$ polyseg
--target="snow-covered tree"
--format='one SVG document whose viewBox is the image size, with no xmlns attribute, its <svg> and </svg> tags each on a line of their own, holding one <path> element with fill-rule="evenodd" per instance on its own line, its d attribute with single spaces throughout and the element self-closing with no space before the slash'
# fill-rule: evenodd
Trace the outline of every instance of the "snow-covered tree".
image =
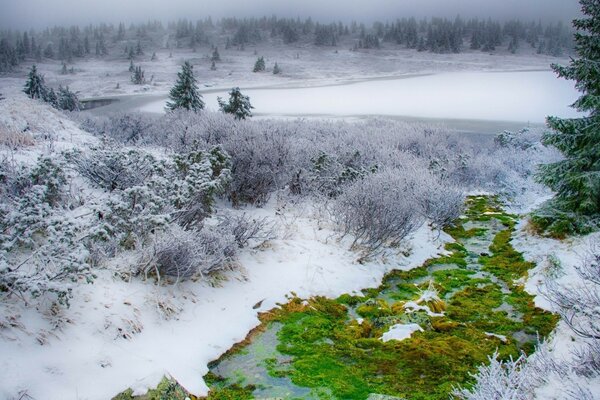
<svg viewBox="0 0 600 400">
<path fill-rule="evenodd" d="M 193 72 L 193 67 L 190 62 L 186 61 L 182 67 L 182 71 L 178 73 L 178 79 L 175 85 L 170 92 L 170 100 L 166 106 L 167 110 L 172 111 L 181 108 L 188 110 L 197 111 L 204 109 L 205 105 L 199 92 L 197 82 Z"/>
<path fill-rule="evenodd" d="M 265 71 L 266 66 L 265 64 L 264 57 L 260 56 L 255 63 L 253 70 L 253 72 L 260 72 Z"/>
<path fill-rule="evenodd" d="M 230 97 L 228 102 L 226 104 L 219 96 L 218 99 L 219 107 L 222 112 L 234 115 L 236 119 L 245 119 L 252 116 L 251 109 L 255 108 L 250 104 L 250 98 L 242 94 L 238 86 L 232 89 L 229 93 Z"/>
<path fill-rule="evenodd" d="M 221 61 L 220 55 L 216 46 L 211 57 L 211 61 L 213 62 L 217 62 Z"/>
<path fill-rule="evenodd" d="M 77 95 L 73 92 L 69 90 L 68 86 L 66 87 L 59 86 L 57 98 L 56 108 L 63 110 L 72 111 L 79 111 L 81 108 L 81 104 Z"/>
<path fill-rule="evenodd" d="M 140 85 L 145 83 L 145 75 L 144 70 L 142 70 L 141 66 L 136 66 L 133 71 L 132 74 L 131 79 L 132 83 L 137 84 L 135 85 Z"/>
<path fill-rule="evenodd" d="M 28 78 L 25 85 L 23 92 L 27 94 L 30 98 L 35 99 L 44 99 L 45 94 L 47 90 L 45 84 L 43 75 L 38 73 L 36 65 L 34 64 L 29 71 Z"/>
<path fill-rule="evenodd" d="M 579 58 L 571 60 L 568 66 L 553 65 L 553 69 L 559 76 L 576 82 L 576 87 L 582 94 L 572 106 L 586 115 L 578 118 L 566 119 L 550 116 L 546 121 L 551 129 L 543 138 L 544 144 L 556 147 L 564 156 L 563 160 L 542 166 L 538 176 L 540 181 L 555 191 L 557 195 L 534 215 L 533 221 L 541 227 L 557 234 L 564 234 L 570 232 L 585 232 L 598 226 L 600 218 L 600 164 L 598 157 L 600 149 L 600 62 L 600 5 L 597 0 L 580 0 L 584 18 L 574 20 L 573 24 L 579 31 L 575 34 L 576 50 Z"/>
<path fill-rule="evenodd" d="M 275 63 L 273 70 L 273 74 L 276 75 L 280 74 L 281 73 L 281 69 L 278 64 L 279 63 Z"/>
</svg>

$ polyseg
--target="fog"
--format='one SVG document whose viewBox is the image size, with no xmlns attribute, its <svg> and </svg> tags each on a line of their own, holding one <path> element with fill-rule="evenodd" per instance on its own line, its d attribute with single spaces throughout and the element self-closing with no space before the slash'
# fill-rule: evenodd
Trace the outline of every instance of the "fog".
<svg viewBox="0 0 600 400">
<path fill-rule="evenodd" d="M 0 29 L 17 29 L 40 28 L 57 25 L 83 24 L 101 22 L 136 22 L 154 19 L 165 21 L 180 18 L 196 19 L 210 16 L 217 18 L 227 16 L 248 17 L 252 16 L 275 15 L 282 17 L 311 17 L 316 20 L 327 22 L 340 20 L 345 21 L 355 20 L 363 22 L 392 20 L 397 17 L 408 16 L 422 17 L 437 16 L 453 17 L 458 14 L 465 17 L 478 16 L 499 19 L 513 18 L 555 21 L 560 20 L 568 21 L 578 15 L 579 5 L 577 0 L 222 0 L 218 1 L 200 0 L 0 0 Z"/>
</svg>

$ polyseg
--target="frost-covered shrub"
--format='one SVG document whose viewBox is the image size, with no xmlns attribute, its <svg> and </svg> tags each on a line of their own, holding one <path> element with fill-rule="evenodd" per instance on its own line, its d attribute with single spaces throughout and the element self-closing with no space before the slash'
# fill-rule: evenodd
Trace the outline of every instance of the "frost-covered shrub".
<svg viewBox="0 0 600 400">
<path fill-rule="evenodd" d="M 247 246 L 252 242 L 263 242 L 274 238 L 273 225 L 268 222 L 266 218 L 251 218 L 246 213 L 240 214 L 226 213 L 220 217 L 219 227 L 220 229 L 233 235 L 239 248 L 243 248 Z"/>
<path fill-rule="evenodd" d="M 212 210 L 215 196 L 224 192 L 231 180 L 231 163 L 230 156 L 218 145 L 207 151 L 193 150 L 183 154 L 174 155 L 174 161 L 176 176 L 171 183 L 173 203 L 176 210 L 173 214 L 173 219 L 183 226 L 188 227 L 201 224 L 204 218 L 208 216 Z"/>
<path fill-rule="evenodd" d="M 86 151 L 75 150 L 66 154 L 67 158 L 72 162 L 76 169 L 80 174 L 99 187 L 110 191 L 127 189 L 142 184 L 154 174 L 157 166 L 157 160 L 150 154 L 144 151 L 119 147 L 109 141 L 98 147 L 92 147 Z"/>
<path fill-rule="evenodd" d="M 414 172 L 419 178 L 419 185 L 414 189 L 415 206 L 421 209 L 424 216 L 435 226 L 439 228 L 446 226 L 460 216 L 464 206 L 465 194 L 455 186 L 448 182 L 445 182 L 428 172 L 415 170 Z"/>
<path fill-rule="evenodd" d="M 26 301 L 27 296 L 37 297 L 49 292 L 55 293 L 60 302 L 68 303 L 72 283 L 81 281 L 89 282 L 94 278 L 87 262 L 88 254 L 82 234 L 85 230 L 84 222 L 71 219 L 63 199 L 66 178 L 62 166 L 54 160 L 42 156 L 33 167 L 12 168 L 4 162 L 1 167 L 0 180 L 0 294 L 5 295 L 18 295 Z"/>
<path fill-rule="evenodd" d="M 508 147 L 517 148 L 522 150 L 526 150 L 530 148 L 540 144 L 542 136 L 541 133 L 531 131 L 526 128 L 516 132 L 506 131 L 506 130 L 496 136 L 494 139 L 495 144 L 502 147 Z"/>
<path fill-rule="evenodd" d="M 600 243 L 593 243 L 590 252 L 580 265 L 576 269 L 580 279 L 576 284 L 568 286 L 561 285 L 552 279 L 547 279 L 546 284 L 547 290 L 545 294 L 550 301 L 555 304 L 561 317 L 573 331 L 578 336 L 600 342 L 600 300 Z M 600 368 L 595 372 L 600 375 Z"/>
<path fill-rule="evenodd" d="M 183 109 L 178 109 L 166 114 L 152 124 L 148 131 L 148 135 L 144 138 L 143 143 L 150 144 L 158 144 L 178 152 L 182 152 L 189 151 L 190 147 L 206 146 L 207 147 L 223 144 L 228 137 L 241 135 L 243 133 L 238 132 L 240 126 L 232 116 L 219 113 L 212 113 L 203 111 L 195 112 Z"/>
<path fill-rule="evenodd" d="M 185 154 L 178 154 L 169 159 L 157 160 L 145 151 L 118 149 L 95 150 L 91 154 L 73 158 L 81 171 L 99 182 L 99 186 L 111 191 L 106 201 L 97 205 L 98 222 L 93 237 L 104 240 L 108 244 L 115 240 L 120 247 L 129 249 L 136 248 L 148 235 L 169 224 L 175 222 L 186 228 L 202 225 L 202 221 L 211 213 L 215 196 L 224 191 L 230 179 L 229 157 L 219 146 L 207 151 L 191 151 Z M 94 161 L 81 163 L 81 159 Z"/>
<path fill-rule="evenodd" d="M 151 254 L 143 267 L 143 272 L 147 275 L 155 274 L 159 280 L 163 277 L 181 280 L 205 276 L 223 269 L 230 268 L 234 260 L 237 246 L 234 236 L 214 227 L 204 227 L 200 230 L 186 230 L 175 226 L 170 229 L 155 236 L 153 242 Z"/>
<path fill-rule="evenodd" d="M 80 128 L 97 136 L 105 136 L 119 143 L 128 144 L 145 142 L 150 134 L 150 131 L 156 123 L 157 118 L 147 114 L 142 114 L 138 112 L 125 112 L 99 116 L 92 115 L 85 113 L 75 113 L 71 115 L 72 119 L 79 123 Z"/>
<path fill-rule="evenodd" d="M 235 205 L 244 202 L 256 204 L 262 204 L 267 200 L 271 192 L 284 186 L 290 179 L 290 167 L 289 163 L 291 159 L 289 138 L 275 130 L 270 130 L 265 132 L 258 132 L 248 131 L 246 135 L 231 138 L 224 143 L 224 147 L 231 157 L 232 167 L 232 178 L 227 195 Z"/>
<path fill-rule="evenodd" d="M 515 360 L 511 359 L 504 361 L 498 359 L 497 353 L 489 357 L 489 365 L 483 365 L 478 368 L 478 373 L 472 376 L 477 380 L 473 387 L 469 389 L 461 388 L 454 390 L 452 395 L 455 399 L 470 400 L 530 400 L 532 397 L 532 389 L 539 383 L 539 379 L 536 379 L 536 374 L 532 374 L 527 371 L 528 366 L 527 362 L 527 358 L 523 355 Z"/>
<path fill-rule="evenodd" d="M 335 155 L 330 155 L 320 150 L 316 156 L 310 158 L 310 169 L 304 172 L 304 179 L 300 180 L 300 174 L 297 175 L 295 184 L 299 186 L 299 191 L 304 193 L 309 192 L 321 194 L 325 196 L 333 198 L 339 195 L 345 186 L 378 170 L 377 164 L 369 165 L 365 161 L 359 150 Z"/>
<path fill-rule="evenodd" d="M 352 246 L 359 245 L 365 249 L 366 256 L 379 252 L 384 245 L 396 245 L 422 223 L 424 219 L 413 203 L 414 199 L 411 195 L 417 182 L 407 175 L 401 173 L 397 170 L 387 170 L 368 176 L 349 186 L 336 200 L 332 212 L 334 220 L 340 225 L 342 236 L 353 235 L 354 239 Z"/>
</svg>

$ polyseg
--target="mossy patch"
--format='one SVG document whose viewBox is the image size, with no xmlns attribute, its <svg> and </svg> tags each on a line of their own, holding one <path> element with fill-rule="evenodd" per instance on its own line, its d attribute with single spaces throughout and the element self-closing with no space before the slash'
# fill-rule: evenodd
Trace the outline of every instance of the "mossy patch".
<svg viewBox="0 0 600 400">
<path fill-rule="evenodd" d="M 472 381 L 472 373 L 497 350 L 501 359 L 518 356 L 521 351 L 534 351 L 534 338 L 547 336 L 556 325 L 558 317 L 535 307 L 533 299 L 518 283 L 534 265 L 524 260 L 510 243 L 517 217 L 505 213 L 496 197 L 478 196 L 467 199 L 466 218 L 459 219 L 446 230 L 457 242 L 446 245 L 447 254 L 426 261 L 423 266 L 409 271 L 394 271 L 385 276 L 380 288 L 363 290 L 362 296 L 344 295 L 336 299 L 318 297 L 306 300 L 295 297 L 281 307 L 261 316 L 265 324 L 276 322 L 282 326 L 277 335 L 277 352 L 282 356 L 263 360 L 271 377 L 288 377 L 297 387 L 310 388 L 310 399 L 366 399 L 374 393 L 414 400 L 446 399 L 456 385 L 468 386 Z M 381 338 L 394 324 L 417 323 L 422 329 L 406 340 L 382 342 Z M 222 382 L 210 383 L 212 396 L 218 393 L 226 396 L 238 391 L 242 400 L 253 387 L 228 386 Z M 476 248 L 489 246 L 489 254 L 479 256 L 479 252 L 468 254 L 475 241 Z"/>
</svg>

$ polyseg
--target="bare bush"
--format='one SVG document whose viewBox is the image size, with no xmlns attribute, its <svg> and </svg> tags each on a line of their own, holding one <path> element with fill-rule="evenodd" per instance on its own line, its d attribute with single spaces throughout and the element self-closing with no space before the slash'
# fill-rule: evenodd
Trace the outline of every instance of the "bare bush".
<svg viewBox="0 0 600 400">
<path fill-rule="evenodd" d="M 155 274 L 159 280 L 164 277 L 169 279 L 182 280 L 205 276 L 218 271 L 231 268 L 236 252 L 237 244 L 233 235 L 225 233 L 215 228 L 206 227 L 198 231 L 186 231 L 181 228 L 174 226 L 167 231 L 157 234 L 154 238 L 151 254 L 144 256 L 148 259 L 142 269 L 145 274 Z"/>
<path fill-rule="evenodd" d="M 349 186 L 337 199 L 332 210 L 334 220 L 341 226 L 342 236 L 353 235 L 352 248 L 359 244 L 363 247 L 366 255 L 373 255 L 379 252 L 384 245 L 398 245 L 402 240 L 422 223 L 424 219 L 415 206 L 410 194 L 417 182 L 396 170 L 388 170 L 370 175 Z"/>
<path fill-rule="evenodd" d="M 600 326 L 597 321 L 600 321 L 600 244 L 595 243 L 591 245 L 591 250 L 582 263 L 576 267 L 577 273 L 581 279 L 577 284 L 569 286 L 560 285 L 555 280 L 551 279 L 546 280 L 546 290 L 545 295 L 556 307 L 558 312 L 574 333 L 584 338 L 600 341 Z"/>
<path fill-rule="evenodd" d="M 258 132 L 248 131 L 246 135 L 233 138 L 224 143 L 224 147 L 231 157 L 232 165 L 232 180 L 229 187 L 228 196 L 234 204 L 246 202 L 260 205 L 267 201 L 271 192 L 282 187 L 289 182 L 290 170 L 289 162 L 291 158 L 289 138 L 275 130 L 264 132 Z"/>
<path fill-rule="evenodd" d="M 504 361 L 499 360 L 497 351 L 494 355 L 489 357 L 489 365 L 483 365 L 478 368 L 478 373 L 473 376 L 477 381 L 471 389 L 459 388 L 454 390 L 452 394 L 453 398 L 465 400 L 530 400 L 532 397 L 532 390 L 540 383 L 536 374 L 532 374 L 527 371 L 528 365 L 526 356 L 522 355 L 515 360 L 511 359 Z"/>
<path fill-rule="evenodd" d="M 255 244 L 257 245 L 275 237 L 273 228 L 273 224 L 269 223 L 266 218 L 252 218 L 245 213 L 237 215 L 230 213 L 226 213 L 220 217 L 219 229 L 233 235 L 239 248 L 247 247 L 251 242 L 260 242 Z"/>
</svg>

